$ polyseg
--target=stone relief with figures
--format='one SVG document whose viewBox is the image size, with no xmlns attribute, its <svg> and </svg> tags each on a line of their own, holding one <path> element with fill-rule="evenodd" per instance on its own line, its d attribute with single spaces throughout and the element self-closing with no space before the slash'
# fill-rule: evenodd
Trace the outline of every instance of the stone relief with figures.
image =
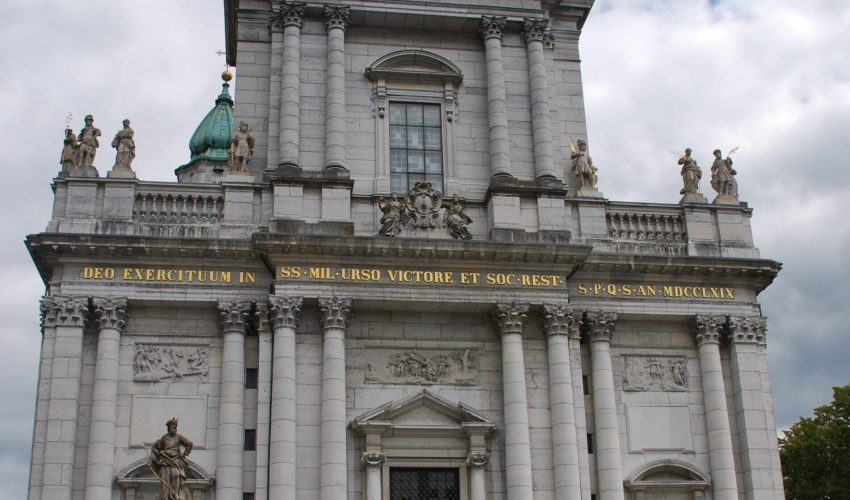
<svg viewBox="0 0 850 500">
<path fill-rule="evenodd" d="M 655 391 L 680 392 L 688 390 L 688 378 L 687 361 L 685 357 L 631 355 L 633 356 L 624 356 L 625 368 L 623 380 L 624 391 Z"/>
<path fill-rule="evenodd" d="M 369 383 L 402 384 L 413 384 L 430 385 L 435 384 L 458 385 L 477 385 L 478 354 L 475 349 L 444 350 L 440 349 L 417 349 L 402 351 L 383 349 L 377 349 L 372 352 L 366 370 L 365 381 Z"/>
<path fill-rule="evenodd" d="M 206 382 L 209 371 L 209 347 L 205 345 L 171 345 L 135 344 L 135 352 L 133 364 L 134 375 L 133 380 L 139 382 L 155 382 L 162 381 L 181 382 L 185 377 L 196 376 Z"/>
</svg>

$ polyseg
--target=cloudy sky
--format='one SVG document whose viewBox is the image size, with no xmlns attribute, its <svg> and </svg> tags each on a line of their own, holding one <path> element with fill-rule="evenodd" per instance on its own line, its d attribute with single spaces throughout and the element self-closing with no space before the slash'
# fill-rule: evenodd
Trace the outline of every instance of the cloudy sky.
<svg viewBox="0 0 850 500">
<path fill-rule="evenodd" d="M 762 255 L 785 263 L 780 277 L 759 297 L 769 321 L 769 352 L 778 424 L 784 428 L 831 399 L 831 386 L 846 384 L 850 375 L 850 306 L 850 221 L 844 213 L 850 190 L 847 155 L 837 149 L 850 135 L 850 2 L 843 0 L 597 0 L 581 40 L 590 150 L 600 170 L 600 188 L 609 199 L 676 203 L 681 183 L 671 151 L 690 147 L 705 170 L 713 149 L 740 148 L 735 158 L 741 197 L 754 208 L 753 231 Z M 0 104 L 0 143 L 7 159 L 3 161 L 1 257 L 5 267 L 0 284 L 0 311 L 7 322 L 0 332 L 0 399 L 0 500 L 25 498 L 39 349 L 38 300 L 44 290 L 22 242 L 25 235 L 45 230 L 52 204 L 51 180 L 57 172 L 66 115 L 73 113 L 72 127 L 79 130 L 84 114 L 91 113 L 104 136 L 97 163 L 102 169 L 112 158 L 108 142 L 126 116 L 133 122 L 138 153 L 133 167 L 143 180 L 172 181 L 174 168 L 188 160 L 188 138 L 217 95 L 223 59 L 214 53 L 224 47 L 222 2 L 205 0 L 150 0 L 145 2 L 6 0 L 0 22 Z"/>
</svg>

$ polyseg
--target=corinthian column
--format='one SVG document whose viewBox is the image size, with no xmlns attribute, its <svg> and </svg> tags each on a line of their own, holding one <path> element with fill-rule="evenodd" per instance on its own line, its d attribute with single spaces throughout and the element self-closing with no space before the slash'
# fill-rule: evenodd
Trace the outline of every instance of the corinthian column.
<svg viewBox="0 0 850 500">
<path fill-rule="evenodd" d="M 345 382 L 345 335 L 351 314 L 351 298 L 319 298 L 323 338 L 322 402 L 321 411 L 321 458 L 320 481 L 321 485 L 320 496 L 321 500 L 338 500 L 347 498 L 346 435 L 347 431 Z"/>
<path fill-rule="evenodd" d="M 216 500 L 241 500 L 243 492 L 244 407 L 244 383 L 245 371 L 244 354 L 246 321 L 252 304 L 245 302 L 235 302 L 229 303 L 221 302 L 218 307 L 221 326 L 223 334 L 223 345 L 219 412 L 216 480 Z"/>
<path fill-rule="evenodd" d="M 83 297 L 53 296 L 42 299 L 42 309 L 46 328 L 55 328 L 49 394 L 42 485 L 42 497 L 59 500 L 70 500 L 72 495 L 72 482 L 76 451 L 76 433 L 78 426 L 79 401 L 80 397 L 80 379 L 83 345 L 83 334 L 88 314 L 88 299 Z"/>
<path fill-rule="evenodd" d="M 734 458 L 726 396 L 722 371 L 719 344 L 725 328 L 726 316 L 700 316 L 694 319 L 693 330 L 698 346 L 706 417 L 707 435 L 712 484 L 712 492 L 714 500 L 737 500 L 738 496 Z"/>
<path fill-rule="evenodd" d="M 93 299 L 95 320 L 98 328 L 97 348 L 87 463 L 85 498 L 93 500 L 111 500 L 112 494 L 116 408 L 118 392 L 118 361 L 120 342 L 119 338 L 128 318 L 126 298 L 108 299 Z"/>
<path fill-rule="evenodd" d="M 502 58 L 501 41 L 506 23 L 506 18 L 499 16 L 483 16 L 481 20 L 481 27 L 480 32 L 485 44 L 486 70 L 488 87 L 488 108 L 491 176 L 496 177 L 501 176 L 512 177 L 506 102 L 506 91 Z"/>
<path fill-rule="evenodd" d="M 581 499 L 581 486 L 573 388 L 569 343 L 570 338 L 579 338 L 579 318 L 574 315 L 572 308 L 564 304 L 544 304 L 544 330 L 548 338 L 548 350 L 550 397 L 552 428 L 553 460 L 555 484 L 555 500 Z"/>
<path fill-rule="evenodd" d="M 526 43 L 527 49 L 534 151 L 534 159 L 536 176 L 539 185 L 559 184 L 559 180 L 554 166 L 549 97 L 546 74 L 547 74 L 544 55 L 544 42 L 551 40 L 552 36 L 546 19 L 528 19 L 524 20 L 522 36 Z"/>
<path fill-rule="evenodd" d="M 528 308 L 527 304 L 510 303 L 497 305 L 495 317 L 502 338 L 504 421 L 507 500 L 527 500 L 533 498 L 532 475 L 525 371 L 522 337 L 524 323 Z"/>
<path fill-rule="evenodd" d="M 270 296 L 269 316 L 274 330 L 273 346 L 270 439 L 270 473 L 269 498 L 295 498 L 296 492 L 296 389 L 295 334 L 299 322 L 302 303 L 302 297 L 288 297 Z"/>
<path fill-rule="evenodd" d="M 591 356 L 592 383 L 596 444 L 596 458 L 600 500 L 624 500 L 622 464 L 617 412 L 610 347 L 616 314 L 604 312 L 586 312 L 584 320 L 590 346 Z"/>
<path fill-rule="evenodd" d="M 281 74 L 280 115 L 280 131 L 278 140 L 279 158 L 278 165 L 299 167 L 300 136 L 300 35 L 304 20 L 304 12 L 305 4 L 298 2 L 287 4 L 282 2 L 273 21 L 275 25 L 283 27 L 283 56 Z"/>
<path fill-rule="evenodd" d="M 325 169 L 345 169 L 345 79 L 344 40 L 345 30 L 349 23 L 349 14 L 350 8 L 346 6 L 325 6 L 324 10 L 327 33 L 326 117 L 326 144 Z"/>
</svg>

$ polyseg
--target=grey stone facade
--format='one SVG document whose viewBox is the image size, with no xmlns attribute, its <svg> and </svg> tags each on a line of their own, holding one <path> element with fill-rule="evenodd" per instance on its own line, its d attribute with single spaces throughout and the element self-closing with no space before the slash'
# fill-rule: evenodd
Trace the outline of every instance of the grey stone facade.
<svg viewBox="0 0 850 500">
<path fill-rule="evenodd" d="M 300 4 L 245 0 L 225 2 L 229 62 L 237 68 L 234 120 L 257 124 L 250 176 L 218 175 L 182 166 L 174 183 L 148 182 L 135 178 L 57 176 L 53 214 L 45 231 L 27 237 L 27 245 L 48 289 L 42 303 L 42 345 L 29 494 L 30 499 L 154 499 L 159 485 L 147 465 L 150 448 L 172 416 L 180 418 L 180 432 L 195 441 L 186 478 L 194 499 L 389 500 L 391 470 L 410 467 L 457 470 L 460 500 L 759 499 L 783 497 L 765 349 L 767 336 L 756 297 L 777 275 L 781 264 L 761 258 L 749 230 L 752 212 L 745 203 L 644 204 L 609 200 L 595 188 L 579 189 L 570 167 L 570 140 L 586 139 L 577 39 L 593 1 L 376 1 Z M 439 107 L 441 197 L 411 198 L 437 214 L 429 228 L 405 222 L 398 237 L 378 236 L 392 180 L 390 112 L 394 103 L 422 103 Z M 443 219 L 454 193 L 462 202 L 472 240 L 453 239 Z"/>
</svg>

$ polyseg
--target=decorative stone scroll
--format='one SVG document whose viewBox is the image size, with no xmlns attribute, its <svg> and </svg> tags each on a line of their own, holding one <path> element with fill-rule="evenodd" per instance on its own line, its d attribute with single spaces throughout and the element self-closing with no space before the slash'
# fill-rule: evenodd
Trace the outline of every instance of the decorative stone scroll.
<svg viewBox="0 0 850 500">
<path fill-rule="evenodd" d="M 625 372 L 623 381 L 624 391 L 650 391 L 683 392 L 688 390 L 688 379 L 687 360 L 682 357 L 634 355 L 636 356 L 624 356 L 625 364 Z"/>
<path fill-rule="evenodd" d="M 164 381 L 179 382 L 190 376 L 197 376 L 203 381 L 207 381 L 209 370 L 209 345 L 173 345 L 135 344 L 135 352 L 133 364 L 134 375 L 133 380 L 137 382 L 155 382 Z"/>
<path fill-rule="evenodd" d="M 466 349 L 448 350 L 444 349 L 399 351 L 387 349 L 376 349 L 370 353 L 365 379 L 366 383 L 436 385 L 477 385 L 478 353 L 476 349 Z"/>
</svg>

